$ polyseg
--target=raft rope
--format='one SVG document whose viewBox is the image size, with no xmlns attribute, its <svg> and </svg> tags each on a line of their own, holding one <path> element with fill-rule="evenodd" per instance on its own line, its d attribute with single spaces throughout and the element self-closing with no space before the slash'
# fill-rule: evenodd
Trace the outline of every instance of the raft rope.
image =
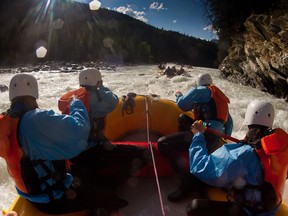
<svg viewBox="0 0 288 216">
<path fill-rule="evenodd" d="M 147 128 L 146 126 L 147 132 L 147 142 L 148 142 L 151 153 L 153 165 L 155 175 L 158 191 L 160 202 L 162 213 L 163 216 L 165 216 L 164 205 L 163 206 L 163 201 L 161 193 L 161 190 L 159 182 L 158 174 L 157 170 L 154 156 L 152 142 L 151 144 L 149 132 L 150 131 L 149 126 L 149 111 L 148 100 L 148 96 L 145 96 L 146 112 L 146 122 Z"/>
</svg>

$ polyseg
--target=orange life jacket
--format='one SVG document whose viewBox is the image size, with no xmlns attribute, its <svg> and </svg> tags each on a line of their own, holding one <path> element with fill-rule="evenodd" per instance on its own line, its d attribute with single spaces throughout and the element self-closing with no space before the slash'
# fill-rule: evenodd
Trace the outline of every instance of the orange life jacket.
<svg viewBox="0 0 288 216">
<path fill-rule="evenodd" d="M 70 112 L 69 107 L 70 101 L 72 97 L 76 97 L 76 98 L 80 99 L 85 106 L 88 112 L 90 111 L 90 105 L 89 107 L 90 99 L 90 93 L 83 87 L 80 88 L 76 90 L 73 90 L 66 93 L 58 100 L 58 107 L 60 111 L 64 114 L 69 114 Z"/>
<path fill-rule="evenodd" d="M 92 117 L 92 113 L 90 111 L 90 92 L 85 89 L 85 87 L 78 88 L 80 89 L 70 91 L 64 94 L 58 101 L 58 107 L 60 111 L 64 114 L 70 114 L 69 106 L 70 104 L 71 97 L 75 97 L 81 100 L 82 102 L 85 106 L 89 114 L 90 124 L 91 122 L 91 128 L 89 137 L 88 141 L 96 140 L 101 139 L 99 140 L 105 139 L 104 135 L 103 134 L 103 130 L 105 126 L 105 117 Z"/>
<path fill-rule="evenodd" d="M 193 106 L 193 110 L 195 114 L 195 118 L 198 120 L 208 121 L 211 120 L 216 120 L 223 121 L 223 123 L 227 123 L 229 113 L 228 112 L 228 103 L 230 103 L 229 99 L 220 89 L 213 85 L 208 85 L 210 86 L 207 86 L 211 92 L 211 98 L 209 102 L 205 103 L 195 103 Z"/>
<path fill-rule="evenodd" d="M 39 177 L 34 170 L 34 166 L 40 165 L 42 166 L 46 165 L 40 160 L 36 161 L 31 161 L 29 157 L 26 157 L 19 144 L 17 135 L 17 131 L 19 123 L 19 117 L 13 118 L 9 114 L 0 114 L 0 156 L 3 157 L 6 162 L 8 171 L 11 177 L 14 179 L 15 185 L 21 192 L 35 194 L 43 192 L 39 185 L 44 182 L 50 180 L 44 176 L 43 179 L 39 179 Z M 49 172 L 47 167 L 47 176 L 54 179 L 56 183 L 53 185 L 49 185 L 47 188 L 48 193 L 54 189 L 58 189 L 61 187 L 65 189 L 62 185 L 62 180 L 65 176 L 67 171 L 66 162 L 62 160 L 51 161 L 53 165 L 53 169 Z M 56 172 L 63 175 L 58 175 L 58 179 L 54 178 Z"/>
<path fill-rule="evenodd" d="M 213 85 L 209 85 L 208 87 L 211 91 L 211 95 L 213 100 L 214 100 L 216 107 L 216 118 L 225 121 L 223 122 L 227 122 L 228 118 L 228 103 L 230 103 L 230 101 L 229 99 L 220 89 Z"/>
<path fill-rule="evenodd" d="M 288 176 L 288 134 L 283 130 L 277 127 L 272 134 L 266 136 L 261 139 L 261 144 L 262 148 L 256 150 L 257 154 L 258 154 L 263 166 L 264 172 L 264 181 L 270 183 L 273 187 L 275 191 L 276 195 L 276 204 L 280 203 L 281 200 L 284 193 L 285 183 L 286 179 Z"/>
<path fill-rule="evenodd" d="M 12 118 L 10 115 L 6 114 L 0 114 L 0 156 L 4 158 L 6 162 L 8 171 L 10 175 L 14 180 L 17 188 L 21 190 L 22 192 L 27 193 L 27 189 L 22 178 L 21 173 L 21 168 L 20 161 L 22 157 L 23 153 L 20 147 L 19 146 L 17 136 L 17 130 L 19 119 L 20 118 Z"/>
</svg>

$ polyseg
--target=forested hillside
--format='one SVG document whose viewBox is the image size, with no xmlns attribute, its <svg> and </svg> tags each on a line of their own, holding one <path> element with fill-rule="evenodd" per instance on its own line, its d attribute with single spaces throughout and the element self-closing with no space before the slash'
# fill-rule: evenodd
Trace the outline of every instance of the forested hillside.
<svg viewBox="0 0 288 216">
<path fill-rule="evenodd" d="M 33 63 L 41 60 L 37 59 L 35 53 L 36 48 L 40 46 L 46 47 L 48 51 L 44 61 L 101 61 L 121 63 L 150 63 L 173 62 L 198 66 L 217 67 L 216 57 L 217 55 L 217 48 L 215 43 L 210 42 L 187 36 L 179 33 L 156 28 L 126 15 L 113 11 L 105 9 L 101 9 L 96 11 L 91 11 L 88 5 L 66 0 L 57 0 L 47 6 L 44 1 L 38 0 L 1 0 L 0 7 L 0 64 Z"/>
</svg>

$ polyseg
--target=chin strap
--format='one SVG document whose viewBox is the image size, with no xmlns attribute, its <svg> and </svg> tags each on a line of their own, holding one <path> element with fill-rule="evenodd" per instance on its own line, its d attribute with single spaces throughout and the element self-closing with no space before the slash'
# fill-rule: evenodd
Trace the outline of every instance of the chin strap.
<svg viewBox="0 0 288 216">
<path fill-rule="evenodd" d="M 162 198 L 160 185 L 159 181 L 158 174 L 155 161 L 153 150 L 153 148 L 152 144 L 150 140 L 150 136 L 149 131 L 150 131 L 149 126 L 149 114 L 148 97 L 150 96 L 145 96 L 146 112 L 146 122 L 147 128 L 146 126 L 147 132 L 147 140 L 150 150 L 152 158 L 153 166 L 156 180 L 158 191 L 160 202 L 162 212 L 162 216 L 165 216 L 164 206 L 163 204 L 163 200 Z"/>
</svg>

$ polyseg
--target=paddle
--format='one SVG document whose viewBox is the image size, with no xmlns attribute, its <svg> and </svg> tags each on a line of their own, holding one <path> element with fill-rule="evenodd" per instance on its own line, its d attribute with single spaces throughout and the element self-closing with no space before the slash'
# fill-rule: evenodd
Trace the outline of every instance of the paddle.
<svg viewBox="0 0 288 216">
<path fill-rule="evenodd" d="M 230 136 L 226 134 L 220 132 L 216 130 L 206 127 L 205 126 L 205 130 L 209 133 L 212 133 L 220 137 L 227 139 L 231 141 L 233 141 L 237 143 L 241 141 L 240 140 L 236 138 Z"/>
<path fill-rule="evenodd" d="M 239 141 L 240 143 L 240 140 L 223 133 L 220 132 L 211 128 L 205 127 L 203 124 L 202 120 L 198 120 L 193 123 L 193 129 L 194 127 L 197 131 L 201 132 L 206 131 L 209 133 L 212 133 L 220 137 L 233 141 L 238 143 Z"/>
</svg>

